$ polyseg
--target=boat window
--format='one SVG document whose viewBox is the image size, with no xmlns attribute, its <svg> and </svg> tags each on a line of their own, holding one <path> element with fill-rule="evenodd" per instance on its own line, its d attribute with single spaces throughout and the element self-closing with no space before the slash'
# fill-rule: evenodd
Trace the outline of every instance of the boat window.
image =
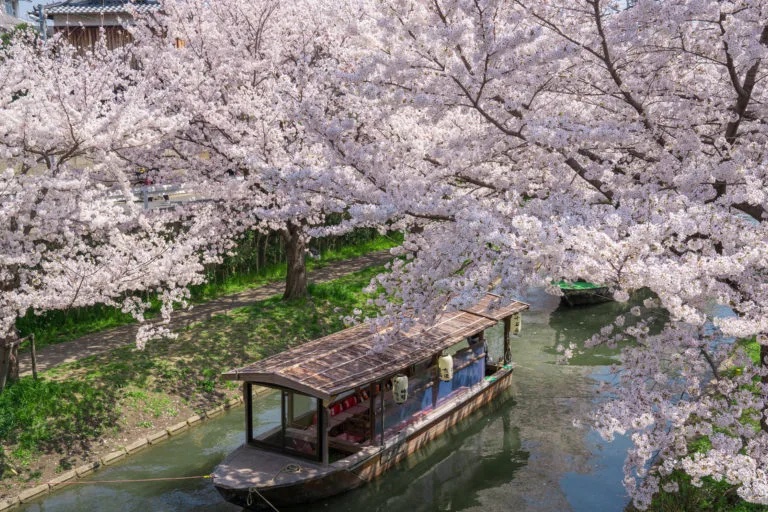
<svg viewBox="0 0 768 512">
<path fill-rule="evenodd" d="M 465 350 L 469 347 L 469 343 L 467 339 L 464 339 L 459 342 L 451 346 L 443 351 L 443 355 L 453 355 L 460 351 Z"/>
<path fill-rule="evenodd" d="M 385 391 L 384 422 L 385 435 L 388 436 L 406 427 L 419 419 L 433 408 L 433 393 L 436 370 L 430 359 L 411 367 L 408 376 L 408 398 L 404 403 L 400 404 L 395 403 L 391 390 Z M 376 436 L 381 434 L 381 423 L 378 419 L 375 426 Z M 380 404 L 377 398 L 374 408 L 378 415 Z"/>
<path fill-rule="evenodd" d="M 280 393 L 280 406 L 274 426 L 259 434 L 255 434 L 252 429 L 250 438 L 254 444 L 275 450 L 314 460 L 320 460 L 320 440 L 317 425 L 317 420 L 320 404 L 319 399 L 290 390 L 282 389 Z"/>
<path fill-rule="evenodd" d="M 287 426 L 294 428 L 306 428 L 312 425 L 317 408 L 317 399 L 308 396 L 289 392 L 288 400 L 288 404 L 291 408 L 287 418 Z"/>
<path fill-rule="evenodd" d="M 487 355 L 493 362 L 499 362 L 504 360 L 504 327 L 503 322 L 498 322 L 498 323 L 490 327 L 484 331 L 484 336 L 487 348 Z"/>
<path fill-rule="evenodd" d="M 328 405 L 328 430 L 329 456 L 330 460 L 341 458 L 359 450 L 360 446 L 370 440 L 372 415 L 371 410 L 370 387 L 363 387 L 346 392 L 339 396 L 335 401 Z"/>
<path fill-rule="evenodd" d="M 481 337 L 469 341 L 475 341 L 471 344 L 467 343 L 463 349 L 459 350 L 453 354 L 453 361 L 454 371 L 452 381 L 439 381 L 437 396 L 437 401 L 438 405 L 443 402 L 466 391 L 472 386 L 481 382 L 485 376 L 485 347 Z"/>
</svg>

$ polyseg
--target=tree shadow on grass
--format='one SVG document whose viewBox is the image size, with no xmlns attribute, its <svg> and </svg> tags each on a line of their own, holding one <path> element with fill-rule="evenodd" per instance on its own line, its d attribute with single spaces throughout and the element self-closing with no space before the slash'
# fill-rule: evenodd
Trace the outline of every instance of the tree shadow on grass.
<svg viewBox="0 0 768 512">
<path fill-rule="evenodd" d="M 26 377 L 7 388 L 0 398 L 0 440 L 13 454 L 54 453 L 65 454 L 69 457 L 89 454 L 92 450 L 92 441 L 114 425 L 120 414 L 115 407 L 116 397 L 114 390 L 92 386 L 87 382 L 72 380 L 56 381 Z"/>
<path fill-rule="evenodd" d="M 22 379 L 14 404 L 0 404 L 0 440 L 7 446 L 6 439 L 47 450 L 87 452 L 91 449 L 90 443 L 107 429 L 119 424 L 121 409 L 130 393 L 156 393 L 179 397 L 194 410 L 203 411 L 221 402 L 238 385 L 222 381 L 220 374 L 344 328 L 342 318 L 356 308 L 372 312 L 371 306 L 366 306 L 367 296 L 360 291 L 382 269 L 367 269 L 334 282 L 312 286 L 313 297 L 287 302 L 275 297 L 218 315 L 183 330 L 176 339 L 151 341 L 144 350 L 125 347 L 60 366 L 48 372 L 43 380 Z M 39 418 L 31 411 L 40 403 Z M 0 400 L 11 400 L 11 395 L 2 394 Z M 18 411 L 12 418 L 7 414 L 9 410 Z"/>
</svg>

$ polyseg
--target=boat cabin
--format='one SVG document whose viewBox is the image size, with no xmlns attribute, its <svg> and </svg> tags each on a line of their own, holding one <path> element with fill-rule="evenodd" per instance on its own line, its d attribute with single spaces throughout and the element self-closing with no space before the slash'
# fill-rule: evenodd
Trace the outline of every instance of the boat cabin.
<svg viewBox="0 0 768 512">
<path fill-rule="evenodd" d="M 510 372 L 510 334 L 519 332 L 521 311 L 528 308 L 527 304 L 514 301 L 503 306 L 498 296 L 487 294 L 474 307 L 442 314 L 432 326 L 418 325 L 383 343 L 363 324 L 310 342 L 242 368 L 225 373 L 224 379 L 242 381 L 246 411 L 246 445 L 289 456 L 326 466 L 356 453 L 365 447 L 384 446 L 385 441 L 453 399 L 467 392 L 505 368 Z M 263 387 L 273 388 L 281 394 L 279 425 L 265 432 L 260 432 L 254 424 L 253 405 Z"/>
</svg>

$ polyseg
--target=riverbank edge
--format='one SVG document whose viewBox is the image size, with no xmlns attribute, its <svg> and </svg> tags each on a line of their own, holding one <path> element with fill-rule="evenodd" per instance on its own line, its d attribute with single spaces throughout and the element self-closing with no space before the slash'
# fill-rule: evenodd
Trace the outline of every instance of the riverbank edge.
<svg viewBox="0 0 768 512">
<path fill-rule="evenodd" d="M 95 458 L 95 459 L 74 469 L 66 471 L 51 481 L 28 488 L 17 495 L 0 500 L 0 512 L 4 512 L 12 510 L 23 504 L 29 503 L 68 485 L 74 484 L 79 480 L 96 472 L 103 467 L 110 466 L 142 451 L 187 431 L 191 428 L 201 425 L 207 420 L 218 416 L 229 410 L 237 408 L 243 405 L 243 397 L 239 396 L 230 399 L 200 414 L 193 415 L 183 421 L 161 430 L 156 431 L 125 445 L 120 449 Z M 269 388 L 255 388 L 254 393 L 259 394 L 265 394 L 269 392 Z"/>
</svg>

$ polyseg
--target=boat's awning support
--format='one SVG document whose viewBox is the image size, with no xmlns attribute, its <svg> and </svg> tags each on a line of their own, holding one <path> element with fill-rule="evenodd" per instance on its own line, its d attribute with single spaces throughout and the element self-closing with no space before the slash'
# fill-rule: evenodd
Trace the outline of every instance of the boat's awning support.
<svg viewBox="0 0 768 512">
<path fill-rule="evenodd" d="M 511 350 L 510 340 L 511 330 L 511 317 L 509 316 L 503 319 L 504 331 L 504 364 L 510 364 L 512 359 Z"/>
<path fill-rule="evenodd" d="M 329 417 L 328 405 L 325 400 L 319 401 L 320 405 L 320 414 L 318 414 L 318 431 L 321 432 L 320 441 L 322 456 L 322 461 L 323 465 L 328 465 L 330 460 L 329 453 L 329 428 L 330 424 Z"/>
<path fill-rule="evenodd" d="M 376 386 L 375 382 L 371 382 L 369 386 L 369 396 L 370 400 L 369 405 L 369 438 L 372 444 L 375 440 L 375 433 L 376 431 L 375 424 L 377 417 L 375 407 L 376 391 L 375 393 Z"/>
<path fill-rule="evenodd" d="M 384 429 L 385 425 L 384 418 L 384 402 L 385 384 L 385 380 L 381 380 L 379 385 L 380 403 L 380 411 L 379 415 L 380 427 L 380 445 L 384 447 Z"/>
</svg>

